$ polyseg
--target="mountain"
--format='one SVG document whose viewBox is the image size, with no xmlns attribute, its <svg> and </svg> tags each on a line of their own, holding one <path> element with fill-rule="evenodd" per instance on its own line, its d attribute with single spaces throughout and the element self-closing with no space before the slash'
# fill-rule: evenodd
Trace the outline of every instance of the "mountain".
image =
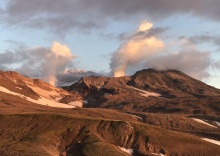
<svg viewBox="0 0 220 156">
<path fill-rule="evenodd" d="M 10 99 L 12 97 L 16 99 L 22 99 L 26 101 L 28 101 L 32 103 L 43 105 L 54 107 L 67 108 L 74 108 L 75 106 L 82 105 L 81 99 L 77 97 L 77 95 L 72 94 L 60 88 L 56 88 L 48 84 L 41 80 L 37 79 L 31 79 L 18 74 L 19 73 L 8 71 L 10 72 L 4 72 L 0 71 L 0 92 L 2 92 L 1 96 L 2 95 L 5 94 L 9 94 L 11 95 Z M 6 100 L 4 96 L 2 97 Z"/>
<path fill-rule="evenodd" d="M 175 70 L 159 71 L 152 69 L 145 69 L 141 71 L 139 71 L 132 76 L 130 81 L 129 84 L 144 90 L 148 89 L 152 91 L 158 92 L 164 95 L 166 94 L 171 95 L 177 96 L 177 97 L 181 94 L 186 94 L 193 95 L 197 97 L 210 96 L 218 96 L 220 92 L 220 90 L 213 87 L 209 86 L 204 83 L 193 78 L 179 71 Z"/>
<path fill-rule="evenodd" d="M 84 77 L 72 85 L 63 89 L 54 87 L 38 79 L 32 79 L 22 76 L 15 72 L 0 72 L 0 155 L 6 156 L 18 155 L 49 156 L 47 155 L 59 156 L 107 156 L 125 156 L 164 155 L 168 156 L 193 155 L 216 156 L 220 153 L 219 142 L 220 138 L 219 95 L 219 90 L 192 78 L 181 72 L 172 70 L 166 71 L 158 71 L 151 69 L 139 71 L 132 76 L 116 78 L 97 76 Z"/>
<path fill-rule="evenodd" d="M 68 91 L 80 94 L 84 100 L 88 101 L 88 104 L 85 104 L 84 107 L 103 108 L 108 108 L 127 111 L 148 112 L 158 113 L 195 114 L 208 114 L 219 115 L 220 111 L 219 103 L 220 99 L 220 90 L 213 87 L 209 86 L 202 82 L 190 77 L 182 72 L 173 70 L 163 71 L 157 71 L 152 69 L 146 69 L 138 72 L 131 76 L 117 78 L 109 77 L 98 77 L 92 76 L 83 78 L 79 81 L 71 86 L 66 88 Z"/>
</svg>

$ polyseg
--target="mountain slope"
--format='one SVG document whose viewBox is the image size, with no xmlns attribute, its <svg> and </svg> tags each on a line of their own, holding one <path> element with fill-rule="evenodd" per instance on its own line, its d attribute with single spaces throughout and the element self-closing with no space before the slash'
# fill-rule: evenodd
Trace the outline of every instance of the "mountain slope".
<svg viewBox="0 0 220 156">
<path fill-rule="evenodd" d="M 147 112 L 151 112 L 191 114 L 208 114 L 219 115 L 220 109 L 219 100 L 220 102 L 220 90 L 213 87 L 209 86 L 202 82 L 194 79 L 181 72 L 172 70 L 160 72 L 152 69 L 144 70 L 138 72 L 132 76 L 128 77 L 113 78 L 105 77 L 93 77 L 95 76 L 81 78 L 81 80 L 69 87 L 64 88 L 71 92 L 79 94 L 86 100 L 88 101 L 88 104 L 84 104 L 84 107 L 90 107 L 109 108 L 130 111 Z"/>
<path fill-rule="evenodd" d="M 173 94 L 177 96 L 182 94 L 186 94 L 203 97 L 204 96 L 219 96 L 220 94 L 220 90 L 217 89 L 213 87 L 209 86 L 204 83 L 193 78 L 179 71 L 175 70 L 159 71 L 151 69 L 146 70 L 145 68 L 144 70 L 136 72 L 132 77 L 131 75 L 131 81 L 128 83 L 138 88 L 146 90 L 147 89 L 154 91 L 157 91 L 162 94 Z"/>
<path fill-rule="evenodd" d="M 88 156 L 94 156 L 98 155 L 103 156 L 107 155 L 112 156 L 120 156 L 122 155 L 127 156 L 130 155 L 120 150 L 119 146 L 128 149 L 132 149 L 134 155 L 155 155 L 160 153 L 164 155 L 207 155 L 217 156 L 220 151 L 219 145 L 212 144 L 202 140 L 194 136 L 178 132 L 171 131 L 157 127 L 153 127 L 149 125 L 123 121 L 118 121 L 116 120 L 112 121 L 101 119 L 92 119 L 68 117 L 61 115 L 39 114 L 26 114 L 24 115 L 19 115 L 1 116 L 0 121 L 1 143 L 0 141 L 1 153 L 3 155 L 28 155 L 32 152 L 32 155 L 74 155 L 79 156 L 83 155 Z M 10 127 L 12 123 L 14 126 Z"/>
<path fill-rule="evenodd" d="M 22 98 L 30 102 L 43 105 L 55 107 L 74 108 L 74 107 L 79 105 L 81 107 L 82 103 L 75 95 L 68 92 L 62 89 L 58 88 L 56 88 L 48 84 L 41 80 L 37 79 L 32 79 L 24 77 L 15 72 L 4 72 L 0 71 L 0 92 L 12 95 L 15 99 L 15 96 Z"/>
<path fill-rule="evenodd" d="M 139 86 L 140 82 L 148 84 L 146 78 L 149 74 L 140 78 L 142 74 L 138 76 L 116 78 L 102 77 L 84 77 L 78 82 L 71 86 L 65 88 L 73 91 L 71 93 L 59 88 L 54 87 L 40 80 L 27 78 L 20 75 L 14 72 L 0 72 L 0 155 L 48 155 L 79 156 L 83 155 L 87 156 L 106 155 L 112 156 L 131 155 L 135 156 L 150 155 L 192 155 L 217 156 L 220 149 L 218 145 L 208 142 L 207 139 L 213 139 L 217 144 L 220 139 L 220 119 L 216 108 L 219 107 L 218 90 L 210 88 L 209 92 L 205 92 L 201 95 L 196 89 L 189 92 L 183 90 L 178 94 L 182 87 L 171 85 L 160 88 L 160 83 L 156 91 L 152 86 L 146 89 Z M 74 105 L 76 101 L 83 103 L 83 107 L 101 107 L 99 108 L 81 108 Z M 195 108 L 199 110 L 199 113 L 194 113 Z M 186 82 L 191 82 L 190 77 Z M 207 87 L 203 82 L 199 87 L 203 85 Z M 40 101 L 45 98 L 47 101 Z M 164 90 L 170 90 L 166 93 Z M 57 103 L 59 107 L 55 107 Z"/>
</svg>

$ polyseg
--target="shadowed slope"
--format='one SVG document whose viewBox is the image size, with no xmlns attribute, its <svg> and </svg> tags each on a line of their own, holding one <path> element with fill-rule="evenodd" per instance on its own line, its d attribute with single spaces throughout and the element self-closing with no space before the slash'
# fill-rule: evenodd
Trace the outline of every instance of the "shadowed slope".
<svg viewBox="0 0 220 156">
<path fill-rule="evenodd" d="M 132 76 L 128 77 L 111 78 L 105 77 L 87 77 L 83 78 L 78 82 L 69 87 L 66 88 L 67 90 L 81 95 L 84 99 L 88 101 L 88 104 L 84 104 L 84 107 L 95 107 L 116 109 L 128 111 L 148 112 L 174 114 L 172 113 L 189 114 L 200 114 L 219 115 L 220 109 L 220 90 L 213 87 L 209 86 L 202 82 L 192 78 L 181 72 L 173 70 L 163 71 L 158 71 L 151 69 L 143 70 L 136 73 Z"/>
<path fill-rule="evenodd" d="M 58 115 L 50 115 L 46 114 L 37 115 L 28 114 L 24 115 L 1 115 L 0 117 L 1 151 L 3 155 L 27 155 L 31 153 L 34 155 L 60 155 L 80 155 L 92 156 L 98 155 L 102 156 L 107 155 L 113 156 L 118 155 L 128 155 L 121 151 L 117 146 L 135 150 L 134 151 L 134 155 L 143 154 L 145 155 L 153 153 L 162 153 L 168 155 L 217 155 L 220 151 L 219 146 L 206 142 L 193 136 L 177 132 L 170 131 L 157 127 L 153 127 L 148 125 L 115 120 L 113 121 L 100 119 L 78 118 L 67 117 Z"/>
</svg>

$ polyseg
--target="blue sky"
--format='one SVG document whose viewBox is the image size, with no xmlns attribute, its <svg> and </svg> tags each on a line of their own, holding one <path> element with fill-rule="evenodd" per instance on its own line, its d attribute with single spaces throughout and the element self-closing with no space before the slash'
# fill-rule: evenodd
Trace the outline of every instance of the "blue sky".
<svg viewBox="0 0 220 156">
<path fill-rule="evenodd" d="M 220 14 L 218 10 L 220 10 L 220 2 L 216 0 L 207 1 L 199 0 L 192 2 L 188 0 L 184 1 L 179 1 L 167 0 L 166 3 L 161 0 L 156 0 L 153 2 L 149 0 L 139 0 L 135 1 L 131 0 L 72 0 L 65 0 L 61 1 L 57 0 L 40 0 L 36 1 L 32 0 L 0 0 L 0 8 L 0 53 L 5 57 L 7 52 L 14 50 L 15 54 L 17 45 L 19 49 L 20 44 L 24 44 L 27 48 L 43 47 L 49 49 L 55 41 L 67 46 L 77 58 L 73 59 L 75 68 L 79 69 L 110 72 L 114 71 L 111 64 L 115 63 L 113 59 L 118 56 L 126 58 L 126 73 L 129 74 L 141 68 L 151 68 L 152 63 L 148 63 L 149 56 L 147 55 L 132 62 L 129 57 L 125 56 L 127 54 L 120 52 L 128 42 L 135 39 L 131 37 L 137 32 L 137 29 L 144 19 L 153 24 L 152 31 L 157 39 L 164 43 L 165 47 L 161 55 L 166 55 L 165 64 L 170 54 L 176 52 L 185 54 L 190 57 L 190 49 L 198 53 L 198 64 L 191 62 L 197 59 L 184 62 L 192 65 L 190 66 L 183 65 L 185 68 L 179 67 L 186 73 L 216 87 L 220 88 L 220 57 L 219 53 L 220 47 Z M 10 60 L 4 64 L 0 64 L 2 68 L 14 61 Z M 175 67 L 177 60 L 172 62 L 174 65 L 166 67 Z M 196 77 L 192 72 L 200 73 Z M 205 52 L 209 55 L 199 55 Z M 159 62 L 161 57 L 157 56 Z M 154 57 L 149 61 L 154 61 Z M 144 65 L 139 62 L 145 62 Z M 19 62 L 14 63 L 19 65 Z M 119 67 L 121 65 L 116 63 Z M 182 43 L 183 41 L 188 43 Z M 191 56 L 196 57 L 196 55 Z"/>
</svg>

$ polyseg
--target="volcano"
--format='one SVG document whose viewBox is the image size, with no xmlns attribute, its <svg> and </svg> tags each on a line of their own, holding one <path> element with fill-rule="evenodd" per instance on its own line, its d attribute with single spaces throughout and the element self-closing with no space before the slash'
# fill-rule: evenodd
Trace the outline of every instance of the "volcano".
<svg viewBox="0 0 220 156">
<path fill-rule="evenodd" d="M 98 77 L 92 76 L 83 78 L 78 82 L 69 87 L 65 88 L 70 92 L 77 92 L 89 103 L 83 106 L 86 107 L 90 107 L 109 108 L 113 109 L 129 111 L 146 112 L 158 113 L 195 114 L 208 114 L 219 115 L 220 109 L 219 104 L 219 100 L 220 90 L 213 87 L 209 86 L 204 83 L 189 76 L 179 71 L 175 70 L 159 71 L 152 69 L 145 69 L 135 73 L 135 74 L 131 76 L 115 78 L 103 77 Z"/>
<path fill-rule="evenodd" d="M 220 152 L 219 144 L 220 136 L 220 90 L 210 86 L 187 75 L 182 72 L 174 70 L 160 71 L 152 69 L 144 69 L 131 76 L 113 78 L 115 77 L 93 76 L 84 77 L 70 86 L 59 88 L 54 87 L 41 80 L 28 78 L 21 75 L 15 72 L 0 72 L 0 155 L 33 155 L 92 156 L 125 156 L 132 155 L 136 156 L 151 155 L 178 155 L 193 155 L 217 156 Z"/>
</svg>

